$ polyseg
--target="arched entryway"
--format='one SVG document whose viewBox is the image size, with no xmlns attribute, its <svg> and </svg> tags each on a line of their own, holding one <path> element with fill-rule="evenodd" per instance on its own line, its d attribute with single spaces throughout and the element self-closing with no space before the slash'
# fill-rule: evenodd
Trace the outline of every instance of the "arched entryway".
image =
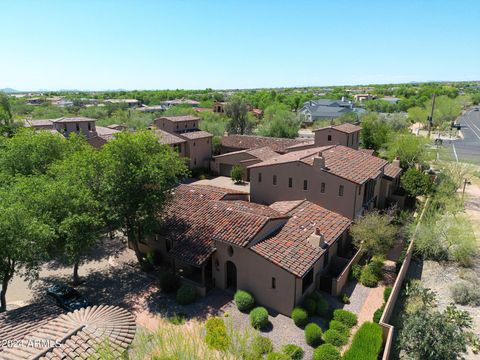
<svg viewBox="0 0 480 360">
<path fill-rule="evenodd" d="M 237 287 L 237 271 L 236 267 L 234 263 L 230 261 L 227 261 L 226 264 L 226 287 L 229 288 L 236 289 Z"/>
</svg>

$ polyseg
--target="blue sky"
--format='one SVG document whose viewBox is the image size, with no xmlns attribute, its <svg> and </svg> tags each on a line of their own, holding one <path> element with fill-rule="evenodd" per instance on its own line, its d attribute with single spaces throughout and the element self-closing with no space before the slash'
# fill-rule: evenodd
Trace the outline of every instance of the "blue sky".
<svg viewBox="0 0 480 360">
<path fill-rule="evenodd" d="M 480 1 L 404 0 L 363 1 L 241 0 L 179 0 L 175 1 L 121 0 L 0 0 L 0 31 L 2 42 L 0 53 L 0 88 L 7 87 L 24 90 L 43 89 L 109 89 L 242 88 L 380 83 L 439 80 L 480 80 Z"/>
</svg>

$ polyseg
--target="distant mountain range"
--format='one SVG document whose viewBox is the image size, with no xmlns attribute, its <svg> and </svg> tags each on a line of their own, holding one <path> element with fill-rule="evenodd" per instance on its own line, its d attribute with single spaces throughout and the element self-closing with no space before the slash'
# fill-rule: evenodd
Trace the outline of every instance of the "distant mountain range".
<svg viewBox="0 0 480 360">
<path fill-rule="evenodd" d="M 2 88 L 4 89 L 0 89 L 0 92 L 9 93 L 16 93 L 21 92 L 21 91 L 11 88 Z"/>
</svg>

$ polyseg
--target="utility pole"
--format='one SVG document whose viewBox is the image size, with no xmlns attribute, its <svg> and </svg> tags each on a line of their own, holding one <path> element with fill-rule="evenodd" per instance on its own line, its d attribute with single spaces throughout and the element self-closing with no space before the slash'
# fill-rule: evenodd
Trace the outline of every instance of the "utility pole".
<svg viewBox="0 0 480 360">
<path fill-rule="evenodd" d="M 429 117 L 428 118 L 428 138 L 430 138 L 432 125 L 433 125 L 433 117 L 435 102 L 436 94 L 434 93 L 432 97 L 432 104 L 431 113 Z"/>
</svg>

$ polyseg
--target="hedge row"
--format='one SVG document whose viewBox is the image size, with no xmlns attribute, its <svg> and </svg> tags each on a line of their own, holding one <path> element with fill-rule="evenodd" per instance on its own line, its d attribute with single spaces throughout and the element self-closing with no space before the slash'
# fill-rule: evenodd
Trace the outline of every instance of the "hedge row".
<svg viewBox="0 0 480 360">
<path fill-rule="evenodd" d="M 354 336 L 351 346 L 344 355 L 343 360 L 376 360 L 381 350 L 383 341 L 382 334 L 382 328 L 377 324 L 369 322 L 365 322 L 358 330 Z"/>
</svg>

